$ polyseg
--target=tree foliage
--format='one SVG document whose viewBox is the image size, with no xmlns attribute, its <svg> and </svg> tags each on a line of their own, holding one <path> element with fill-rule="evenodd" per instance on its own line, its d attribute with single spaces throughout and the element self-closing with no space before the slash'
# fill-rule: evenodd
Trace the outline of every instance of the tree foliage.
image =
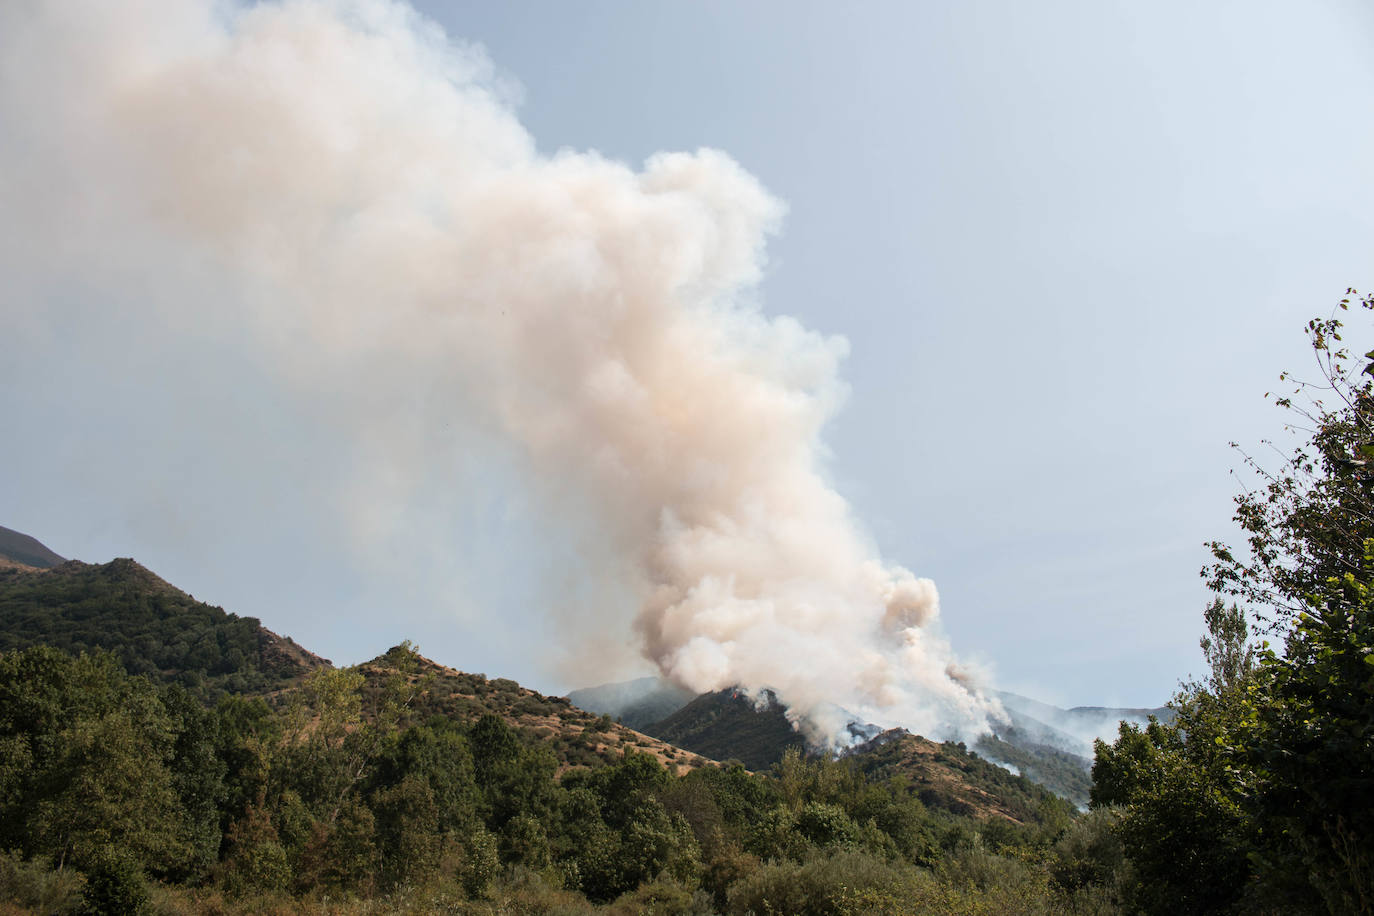
<svg viewBox="0 0 1374 916">
<path fill-rule="evenodd" d="M 792 751 L 769 772 L 751 772 L 737 764 L 674 775 L 654 756 L 629 750 L 613 763 L 559 772 L 546 742 L 490 713 L 469 722 L 414 715 L 409 699 L 426 689 L 405 644 L 388 654 L 385 678 L 346 670 L 316 673 L 286 702 L 229 696 L 209 709 L 184 690 L 127 674 L 113 655 L 77 655 L 39 646 L 0 654 L 0 838 L 17 858 L 0 860 L 0 902 L 44 899 L 41 876 L 81 870 L 89 908 L 194 911 L 195 894 L 213 894 L 212 912 L 290 909 L 292 900 L 414 900 L 415 912 L 469 904 L 515 912 L 552 910 L 554 898 L 568 912 L 756 912 L 761 901 L 800 912 L 974 912 L 986 895 L 1025 904 L 1018 912 L 1059 913 L 1111 868 L 1080 843 L 1072 865 L 1057 865 L 1053 846 L 1068 824 L 1054 817 L 1026 825 L 985 823 L 925 807 L 911 784 L 866 774 L 851 761 L 810 758 Z M 962 863 L 940 877 L 930 869 L 952 856 Z M 1075 875 L 1074 885 L 1055 883 L 1051 874 Z M 68 889 L 68 912 L 83 905 Z"/>
<path fill-rule="evenodd" d="M 1124 726 L 1114 745 L 1097 744 L 1092 803 L 1120 808 L 1119 832 L 1133 866 L 1130 901 L 1141 912 L 1216 912 L 1262 905 L 1284 912 L 1374 913 L 1374 596 L 1374 350 L 1356 359 L 1342 346 L 1343 322 L 1337 315 L 1306 326 L 1321 378 L 1312 383 L 1281 375 L 1294 388 L 1276 401 L 1305 440 L 1272 471 L 1246 454 L 1245 463 L 1262 477 L 1260 485 L 1237 496 L 1235 519 L 1247 539 L 1244 552 L 1213 541 L 1213 563 L 1202 571 L 1219 595 L 1203 614 L 1208 630 L 1201 644 L 1211 672 L 1205 682 L 1188 684 L 1173 704 L 1179 715 L 1172 727 L 1154 723 L 1144 730 Z M 1374 310 L 1374 299 L 1351 292 L 1336 311 Z M 1252 630 L 1282 638 L 1282 648 L 1249 643 Z"/>
<path fill-rule="evenodd" d="M 1273 399 L 1289 416 L 1285 429 L 1308 437 L 1287 455 L 1270 441 L 1262 444 L 1280 457 L 1273 469 L 1241 449 L 1245 465 L 1259 478 L 1259 484 L 1237 495 L 1234 519 L 1245 536 L 1246 551 L 1237 551 L 1220 541 L 1210 543 L 1214 562 L 1203 571 L 1215 592 L 1242 600 L 1255 618 L 1279 633 L 1297 615 L 1305 611 L 1311 597 L 1348 573 L 1361 577 L 1367 575 L 1364 542 L 1374 535 L 1374 363 L 1374 350 L 1360 360 L 1343 347 L 1344 316 L 1352 306 L 1365 311 L 1374 310 L 1374 298 L 1349 290 L 1332 317 L 1310 321 L 1306 328 L 1318 372 L 1317 380 L 1304 380 L 1285 371 L 1279 379 L 1292 388 Z"/>
</svg>

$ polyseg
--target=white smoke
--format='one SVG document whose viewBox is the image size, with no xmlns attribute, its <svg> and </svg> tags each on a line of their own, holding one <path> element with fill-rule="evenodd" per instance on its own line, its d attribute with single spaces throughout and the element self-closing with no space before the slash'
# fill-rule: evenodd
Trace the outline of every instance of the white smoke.
<svg viewBox="0 0 1374 916">
<path fill-rule="evenodd" d="M 695 691 L 769 687 L 815 735 L 842 744 L 846 716 L 932 735 L 973 735 L 1002 710 L 964 675 L 937 629 L 938 599 L 934 583 L 881 560 L 823 474 L 821 432 L 843 395 L 836 368 L 847 346 L 756 307 L 766 236 L 777 228 L 784 208 L 723 152 L 656 154 L 638 171 L 590 153 L 543 156 L 513 115 L 480 52 L 457 45 L 406 7 L 381 0 L 296 0 L 241 9 L 203 0 L 17 2 L 0 9 L 0 189 L 6 322 L 33 333 L 61 298 L 110 302 L 130 324 L 184 336 L 245 335 L 266 369 L 323 413 L 358 429 L 354 449 L 383 474 L 377 504 L 418 505 L 412 473 L 440 443 L 415 431 L 471 416 L 510 437 L 540 470 L 549 494 L 578 493 L 596 510 L 599 536 L 624 558 L 642 602 L 635 625 L 644 652 L 666 676 Z M 357 524 L 387 530 L 387 518 L 361 512 Z M 88 284 L 73 293 L 74 264 Z"/>
</svg>

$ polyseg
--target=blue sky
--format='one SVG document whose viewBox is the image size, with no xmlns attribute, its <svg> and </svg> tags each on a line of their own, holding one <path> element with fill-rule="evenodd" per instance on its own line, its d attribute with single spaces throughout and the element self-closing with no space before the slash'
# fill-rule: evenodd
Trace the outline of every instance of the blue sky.
<svg viewBox="0 0 1374 916">
<path fill-rule="evenodd" d="M 421 4 L 452 38 L 482 46 L 540 151 L 593 150 L 636 167 L 654 151 L 724 149 L 788 207 L 758 293 L 763 309 L 848 340 L 846 405 L 825 431 L 829 474 L 886 558 L 936 580 L 954 650 L 991 668 L 1001 686 L 1061 704 L 1156 705 L 1197 667 L 1205 540 L 1229 537 L 1236 456 L 1226 444 L 1281 437 L 1281 415 L 1261 398 L 1284 368 L 1306 369 L 1302 323 L 1329 312 L 1348 286 L 1372 288 L 1374 15 L 1361 3 L 1073 4 L 567 3 Z M 598 584 L 577 581 L 578 558 L 492 451 L 454 484 L 468 487 L 459 519 L 444 519 L 447 497 L 417 506 L 416 536 L 443 530 L 452 547 L 436 553 L 404 540 L 360 563 L 320 511 L 331 499 L 312 474 L 332 422 L 280 397 L 230 343 L 205 349 L 179 392 L 137 374 L 101 348 L 103 317 L 0 343 L 0 405 L 11 434 L 1 446 L 0 523 L 35 535 L 60 553 L 95 562 L 130 554 L 196 596 L 262 620 L 341 663 L 362 660 L 409 636 L 435 659 L 556 692 L 579 685 L 528 644 L 552 575 L 595 596 Z M 215 405 L 215 423 L 194 424 L 191 391 Z M 33 305 L 9 294 L 3 308 L 12 321 Z M 601 680 L 638 673 L 609 661 Z M 268 450 L 274 468 L 239 459 Z M 217 447 L 226 457 L 187 472 Z M 544 558 L 517 569 L 512 554 Z M 233 331 L 195 328 L 207 340 Z"/>
</svg>

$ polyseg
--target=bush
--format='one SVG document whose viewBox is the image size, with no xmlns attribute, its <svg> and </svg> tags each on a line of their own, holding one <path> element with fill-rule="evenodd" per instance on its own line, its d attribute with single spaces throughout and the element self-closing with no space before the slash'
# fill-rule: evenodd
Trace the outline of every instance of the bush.
<svg viewBox="0 0 1374 916">
<path fill-rule="evenodd" d="M 461 913 L 504 914 L 528 914 L 532 916 L 593 916 L 597 911 L 581 894 L 564 888 L 556 870 L 533 870 L 517 865 L 502 879 L 494 882 L 488 893 L 492 903 L 461 909 Z"/>
<path fill-rule="evenodd" d="M 820 847 L 853 845 L 857 842 L 860 832 L 858 827 L 842 808 L 835 805 L 812 802 L 802 807 L 796 818 L 796 830 L 810 843 Z"/>
<path fill-rule="evenodd" d="M 80 904 L 83 880 L 79 873 L 69 869 L 60 871 L 52 869 L 49 862 L 43 858 L 25 862 L 18 853 L 0 853 L 0 903 L 9 903 L 45 914 L 66 914 L 76 912 Z"/>
<path fill-rule="evenodd" d="M 1073 892 L 1091 886 L 1103 887 L 1114 892 L 1121 881 L 1125 870 L 1125 855 L 1121 840 L 1115 829 L 1119 820 L 1119 812 L 1112 808 L 1100 808 L 1079 817 L 1053 847 L 1050 865 L 1050 873 L 1053 884 L 1061 890 Z"/>
<path fill-rule="evenodd" d="M 787 914 L 791 916 L 846 916 L 859 913 L 900 913 L 899 901 L 905 898 L 911 875 L 905 870 L 863 853 L 843 851 L 831 856 L 814 858 L 803 864 L 787 862 L 765 865 L 736 883 L 728 892 L 728 912 L 740 916 L 755 914 Z"/>
<path fill-rule="evenodd" d="M 690 916 L 711 916 L 715 913 L 710 895 L 703 890 L 668 880 L 659 880 L 640 885 L 637 889 L 619 898 L 605 910 L 611 916 Z"/>
<path fill-rule="evenodd" d="M 485 898 L 500 870 L 497 838 L 483 828 L 479 827 L 463 842 L 464 855 L 459 871 L 459 876 L 465 892 L 471 898 Z"/>
<path fill-rule="evenodd" d="M 90 916 L 137 916 L 148 912 L 150 905 L 148 890 L 141 870 L 128 859 L 117 856 L 102 857 L 88 872 L 82 899 L 81 912 Z"/>
</svg>

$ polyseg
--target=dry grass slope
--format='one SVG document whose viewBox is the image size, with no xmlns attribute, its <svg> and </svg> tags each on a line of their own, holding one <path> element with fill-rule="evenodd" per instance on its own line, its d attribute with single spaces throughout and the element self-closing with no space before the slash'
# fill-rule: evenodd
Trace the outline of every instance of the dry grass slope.
<svg viewBox="0 0 1374 916">
<path fill-rule="evenodd" d="M 412 714 L 418 721 L 438 714 L 469 725 L 488 712 L 498 715 L 529 741 L 545 743 L 558 759 L 560 772 L 619 761 L 628 750 L 651 755 L 677 775 L 715 762 L 711 760 L 573 706 L 566 698 L 546 696 L 505 678 L 488 679 L 484 675 L 462 672 L 421 656 L 419 670 L 403 675 L 422 690 L 412 705 Z M 374 690 L 401 673 L 382 656 L 358 667 Z"/>
</svg>

